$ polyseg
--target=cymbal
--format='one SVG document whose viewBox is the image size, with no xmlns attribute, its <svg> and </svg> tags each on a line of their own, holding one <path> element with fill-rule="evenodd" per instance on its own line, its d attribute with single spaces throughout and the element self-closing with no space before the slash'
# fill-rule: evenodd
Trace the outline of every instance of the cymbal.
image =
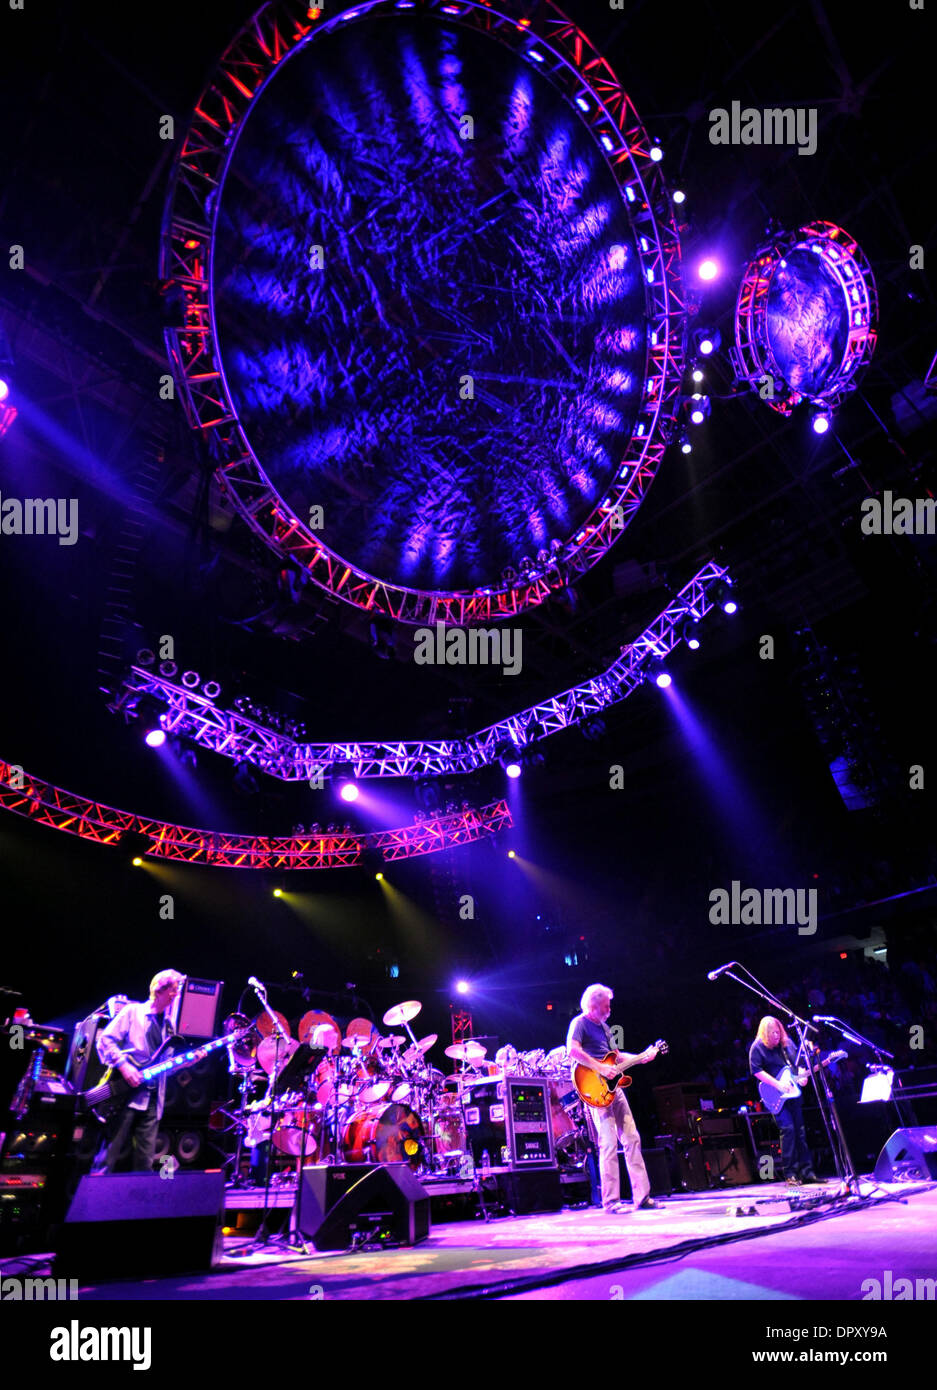
<svg viewBox="0 0 937 1390">
<path fill-rule="evenodd" d="M 333 1017 L 321 1011 L 312 1010 L 306 1013 L 300 1020 L 297 1031 L 300 1042 L 312 1045 L 312 1033 L 319 1024 L 328 1024 L 334 1029 L 335 1037 L 329 1049 L 334 1055 L 340 1051 L 342 1035 L 341 1030 Z"/>
<path fill-rule="evenodd" d="M 445 1049 L 445 1055 L 456 1060 L 476 1061 L 484 1058 L 487 1054 L 487 1048 L 470 1040 L 463 1043 L 454 1043 Z"/>
<path fill-rule="evenodd" d="M 295 1040 L 279 1041 L 279 1052 L 277 1056 L 277 1038 L 270 1036 L 263 1039 L 257 1047 L 256 1060 L 265 1072 L 270 1075 L 273 1071 L 276 1062 L 278 1071 L 282 1071 L 287 1062 L 298 1049 L 299 1045 Z"/>
<path fill-rule="evenodd" d="M 371 1021 L 363 1018 L 354 1018 L 348 1024 L 345 1031 L 345 1041 L 357 1035 L 363 1040 L 361 1045 L 364 1051 L 371 1052 L 378 1043 L 379 1035 L 377 1030 Z"/>
<path fill-rule="evenodd" d="M 261 1012 L 253 1024 L 263 1039 L 271 1035 L 273 1031 L 273 1025 L 271 1020 L 265 1012 Z M 287 1037 L 291 1037 L 291 1029 L 288 1020 L 283 1014 L 278 1011 L 274 1011 Z"/>
<path fill-rule="evenodd" d="M 413 1000 L 404 1002 L 389 1009 L 383 1016 L 383 1023 L 390 1028 L 405 1024 L 413 1019 L 421 1012 L 422 1002 Z"/>
<path fill-rule="evenodd" d="M 377 1048 L 382 1049 L 390 1047 L 398 1047 L 403 1044 L 406 1040 L 404 1035 L 395 1034 L 379 1039 L 377 1043 Z"/>
<path fill-rule="evenodd" d="M 415 1046 L 422 1054 L 427 1053 L 435 1044 L 438 1040 L 438 1034 L 432 1033 L 418 1040 Z"/>
</svg>

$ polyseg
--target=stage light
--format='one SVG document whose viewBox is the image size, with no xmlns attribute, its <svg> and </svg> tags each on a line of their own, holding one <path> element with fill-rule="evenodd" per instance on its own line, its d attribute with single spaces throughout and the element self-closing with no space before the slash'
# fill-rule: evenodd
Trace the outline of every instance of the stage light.
<svg viewBox="0 0 937 1390">
<path fill-rule="evenodd" d="M 283 891 L 280 887 L 273 890 L 273 895 L 275 898 L 279 898 L 283 896 Z"/>
<path fill-rule="evenodd" d="M 690 418 L 692 423 L 698 425 L 704 422 L 706 417 L 704 412 L 700 406 L 695 406 L 691 412 Z"/>
<path fill-rule="evenodd" d="M 681 627 L 681 635 L 688 648 L 692 650 L 698 650 L 701 644 L 698 633 L 698 625 L 697 620 L 688 617 Z"/>
<path fill-rule="evenodd" d="M 692 445 L 685 437 L 681 444 L 681 452 L 684 454 L 688 454 L 692 452 Z"/>
<path fill-rule="evenodd" d="M 211 700 L 217 699 L 221 692 L 221 685 L 216 681 L 209 681 L 204 684 L 203 691 L 204 695 Z"/>
<path fill-rule="evenodd" d="M 379 871 L 375 875 L 375 879 L 379 882 L 383 881 L 384 877 L 383 873 Z"/>
<path fill-rule="evenodd" d="M 738 606 L 736 601 L 732 599 L 728 599 L 723 605 L 723 611 L 730 615 L 734 614 L 738 611 Z"/>
<path fill-rule="evenodd" d="M 9 395 L 9 386 L 6 380 L 0 377 L 0 402 L 5 401 Z"/>
<path fill-rule="evenodd" d="M 665 671 L 660 671 L 655 677 L 655 682 L 658 687 L 663 689 L 669 687 L 672 683 L 672 677 Z"/>
<path fill-rule="evenodd" d="M 132 859 L 132 865 L 135 867 L 141 867 L 143 863 L 142 857 L 137 856 Z"/>
<path fill-rule="evenodd" d="M 686 194 L 680 190 L 675 190 L 672 196 L 672 199 L 675 204 L 679 205 L 685 202 Z"/>
<path fill-rule="evenodd" d="M 716 261 L 711 258 L 706 258 L 699 264 L 698 271 L 699 278 L 706 282 L 710 282 L 717 278 L 719 271 L 719 267 Z"/>
<path fill-rule="evenodd" d="M 698 368 L 692 372 L 692 381 L 696 384 L 701 384 L 704 379 L 704 373 Z"/>
<path fill-rule="evenodd" d="M 160 728 L 154 728 L 147 732 L 145 739 L 145 743 L 152 748 L 157 748 L 162 746 L 166 741 L 166 735 L 164 730 Z"/>
<path fill-rule="evenodd" d="M 693 336 L 693 341 L 697 353 L 704 357 L 711 355 L 719 350 L 722 342 L 721 333 L 718 329 L 707 328 L 695 329 Z"/>
<path fill-rule="evenodd" d="M 515 779 L 521 777 L 521 767 L 519 763 L 515 762 L 509 762 L 505 769 L 506 775 L 510 778 Z"/>
<path fill-rule="evenodd" d="M 340 790 L 340 798 L 347 802 L 353 802 L 357 800 L 359 795 L 359 790 L 356 784 L 352 783 L 345 783 Z"/>
<path fill-rule="evenodd" d="M 830 419 L 829 415 L 822 411 L 818 411 L 813 415 L 812 422 L 812 428 L 815 433 L 819 435 L 825 434 L 830 429 Z"/>
<path fill-rule="evenodd" d="M 190 670 L 183 673 L 181 679 L 183 686 L 189 689 L 194 689 L 198 687 L 201 679 L 198 672 Z"/>
<path fill-rule="evenodd" d="M 701 355 L 707 356 L 713 353 L 715 347 L 712 337 L 706 336 L 700 339 L 699 348 Z"/>
<path fill-rule="evenodd" d="M 468 982 L 464 980 L 458 980 L 455 987 L 457 993 L 464 995 L 468 993 L 470 989 L 470 986 Z"/>
<path fill-rule="evenodd" d="M 658 142 L 656 141 L 651 147 L 649 153 L 651 160 L 655 162 L 660 162 L 663 157 L 663 151 Z"/>
</svg>

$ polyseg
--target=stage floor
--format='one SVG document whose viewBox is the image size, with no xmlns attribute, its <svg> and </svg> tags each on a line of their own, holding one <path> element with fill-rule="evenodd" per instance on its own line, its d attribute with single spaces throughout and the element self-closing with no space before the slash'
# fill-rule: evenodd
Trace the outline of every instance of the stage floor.
<svg viewBox="0 0 937 1390">
<path fill-rule="evenodd" d="M 570 1209 L 550 1214 L 434 1224 L 429 1239 L 413 1248 L 369 1250 L 350 1254 L 298 1253 L 275 1243 L 250 1253 L 245 1235 L 226 1236 L 223 1262 L 210 1273 L 80 1287 L 80 1300 L 248 1300 L 485 1298 L 697 1300 L 860 1300 L 867 1297 L 872 1279 L 889 1291 L 897 1279 L 934 1279 L 937 1186 L 886 1185 L 883 1190 L 902 1200 L 815 1206 L 816 1199 L 835 1193 L 835 1184 L 795 1190 L 759 1185 L 668 1198 L 663 1210 L 610 1216 L 594 1208 Z M 49 1265 L 37 1256 L 0 1261 L 4 1273 L 47 1274 Z"/>
</svg>

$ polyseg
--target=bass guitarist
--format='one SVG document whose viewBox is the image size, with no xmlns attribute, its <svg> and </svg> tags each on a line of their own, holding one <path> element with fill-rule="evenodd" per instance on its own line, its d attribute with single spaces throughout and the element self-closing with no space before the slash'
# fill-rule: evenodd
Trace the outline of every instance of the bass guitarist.
<svg viewBox="0 0 937 1390">
<path fill-rule="evenodd" d="M 759 1081 L 783 1093 L 785 1088 L 779 1078 L 784 1070 L 789 1066 L 799 1086 L 806 1085 L 808 1078 L 804 1070 L 798 1070 L 796 1048 L 780 1021 L 771 1015 L 761 1019 L 749 1056 L 751 1074 Z M 783 1174 L 790 1183 L 816 1183 L 821 1181 L 815 1174 L 805 1132 L 801 1099 L 799 1095 L 785 1100 L 781 1108 L 775 1115 L 781 1136 L 781 1157 Z"/>
<path fill-rule="evenodd" d="M 131 1088 L 140 1088 L 142 1080 L 139 1069 L 146 1066 L 166 1038 L 166 1012 L 178 994 L 185 976 L 173 970 L 162 970 L 152 978 L 148 1001 L 128 1002 L 98 1035 L 97 1046 L 99 1057 L 106 1066 L 116 1069 Z M 132 1171 L 150 1171 L 153 1165 L 159 1121 L 163 1112 L 166 1078 L 162 1075 L 155 1086 L 131 1092 L 126 1101 L 107 1118 L 102 1144 L 104 1152 L 103 1172 L 117 1172 L 121 1153 L 129 1140 L 132 1147 Z"/>
<path fill-rule="evenodd" d="M 627 1099 L 619 1087 L 610 1106 L 603 1109 L 586 1107 L 590 1128 L 594 1128 L 598 1150 L 602 1203 L 605 1212 L 617 1214 L 631 1210 L 658 1209 L 663 1205 L 650 1198 L 650 1184 L 641 1152 L 641 1141 Z M 624 1068 L 649 1062 L 658 1054 L 656 1046 L 640 1054 L 624 1053 L 615 1048 L 607 1021 L 611 1011 L 612 990 L 600 983 L 587 986 L 581 998 L 581 1013 L 570 1022 L 566 1044 L 571 1063 L 585 1065 L 611 1080 Z M 619 1138 L 623 1148 L 632 1191 L 631 1209 L 620 1201 L 620 1182 L 618 1160 Z M 614 1065 L 603 1060 L 610 1052 L 616 1056 Z"/>
</svg>

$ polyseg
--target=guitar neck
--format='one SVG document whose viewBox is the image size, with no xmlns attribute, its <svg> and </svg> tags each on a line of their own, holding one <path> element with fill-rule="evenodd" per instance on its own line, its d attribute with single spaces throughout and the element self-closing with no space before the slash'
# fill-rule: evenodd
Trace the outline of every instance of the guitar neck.
<svg viewBox="0 0 937 1390">
<path fill-rule="evenodd" d="M 214 1039 L 193 1050 L 178 1053 L 163 1061 L 141 1069 L 141 1075 L 146 1083 L 160 1076 L 195 1064 L 217 1048 L 237 1040 L 238 1034 L 231 1034 Z"/>
</svg>

